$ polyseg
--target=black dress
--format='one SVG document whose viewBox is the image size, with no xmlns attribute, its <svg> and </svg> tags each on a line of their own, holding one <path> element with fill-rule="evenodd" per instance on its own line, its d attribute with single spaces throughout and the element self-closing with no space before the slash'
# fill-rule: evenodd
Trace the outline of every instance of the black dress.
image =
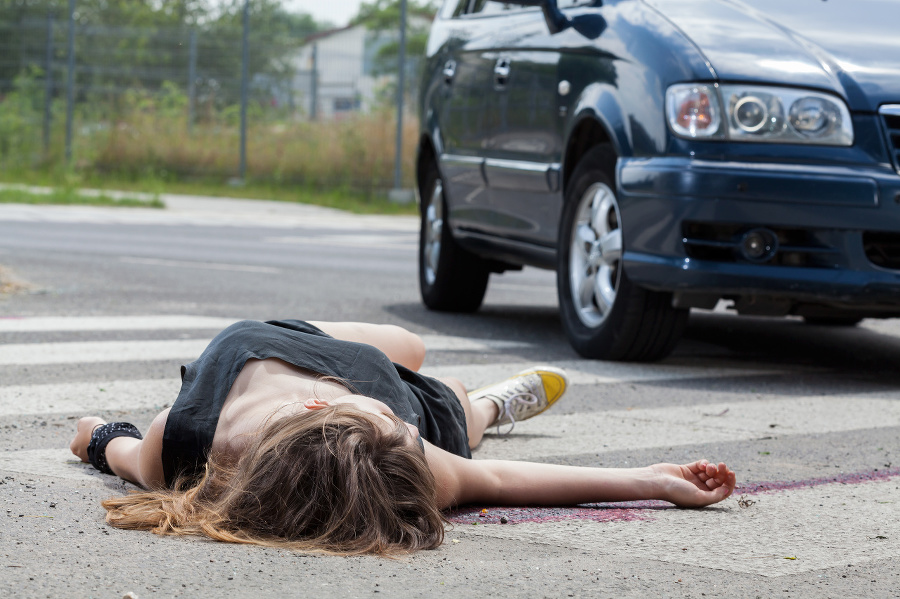
<svg viewBox="0 0 900 599">
<path fill-rule="evenodd" d="M 275 358 L 314 373 L 339 379 L 355 393 L 375 398 L 387 404 L 399 418 L 418 427 L 422 438 L 447 451 L 466 458 L 471 458 L 463 409 L 453 391 L 439 381 L 419 374 L 390 361 L 385 354 L 373 346 L 335 339 L 309 323 L 297 320 L 278 321 L 242 321 L 230 326 L 216 336 L 197 360 L 181 368 L 182 388 L 168 416 L 163 439 L 162 458 L 166 483 L 171 486 L 179 475 L 193 476 L 202 471 L 212 444 L 221 409 L 236 378 L 248 360 Z"/>
</svg>

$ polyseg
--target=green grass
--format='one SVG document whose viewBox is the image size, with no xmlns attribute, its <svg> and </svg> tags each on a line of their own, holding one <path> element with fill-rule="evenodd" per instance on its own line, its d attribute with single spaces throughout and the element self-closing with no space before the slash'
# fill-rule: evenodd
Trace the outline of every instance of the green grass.
<svg viewBox="0 0 900 599">
<path fill-rule="evenodd" d="M 66 205 L 79 205 L 133 207 L 165 208 L 165 204 L 156 197 L 147 200 L 126 197 L 120 198 L 115 198 L 102 193 L 97 195 L 80 193 L 76 190 L 69 188 L 57 188 L 47 193 L 42 193 L 20 189 L 0 189 L 0 203 L 41 204 Z"/>
<path fill-rule="evenodd" d="M 396 138 L 396 113 L 389 105 L 336 120 L 305 121 L 282 110 L 268 110 L 253 102 L 246 135 L 245 183 L 229 185 L 238 168 L 241 137 L 234 106 L 223 107 L 213 103 L 199 107 L 193 127 L 187 128 L 187 95 L 170 81 L 157 90 L 136 88 L 114 98 L 99 93 L 74 106 L 74 127 L 78 134 L 72 139 L 71 158 L 65 157 L 61 123 L 66 106 L 58 97 L 53 103 L 54 122 L 48 147 L 43 147 L 42 134 L 44 88 L 37 72 L 20 75 L 12 89 L 0 101 L 0 181 L 72 190 L 101 189 L 111 198 L 119 197 L 112 190 L 156 194 L 171 193 L 284 201 L 319 205 L 368 214 L 416 214 L 415 203 L 401 205 L 388 201 L 388 190 L 393 187 Z M 403 118 L 402 188 L 412 188 L 419 133 L 417 118 Z M 68 196 L 89 194 L 72 191 Z M 52 201 L 71 203 L 67 198 Z"/>
</svg>

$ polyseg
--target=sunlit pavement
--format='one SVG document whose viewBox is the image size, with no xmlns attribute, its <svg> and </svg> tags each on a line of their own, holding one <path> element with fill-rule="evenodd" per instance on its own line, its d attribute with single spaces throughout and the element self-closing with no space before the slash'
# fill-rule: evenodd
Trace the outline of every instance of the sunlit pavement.
<svg viewBox="0 0 900 599">
<path fill-rule="evenodd" d="M 695 314 L 687 334 L 673 356 L 658 364 L 622 364 L 584 361 L 571 352 L 559 329 L 552 273 L 528 270 L 493 278 L 485 306 L 475 315 L 430 314 L 419 305 L 415 279 L 416 218 L 363 217 L 315 207 L 183 197 L 165 210 L 0 206 L 0 265 L 24 283 L 23 292 L 0 299 L 0 495 L 4 500 L 0 544 L 6 596 L 255 596 L 260 595 L 361 597 L 381 593 L 400 596 L 580 596 L 891 597 L 900 587 L 894 563 L 900 551 L 898 429 L 900 425 L 900 329 L 896 321 L 868 321 L 854 329 L 814 328 L 792 320 L 742 319 L 721 313 Z M 518 425 L 510 436 L 488 435 L 474 458 L 522 459 L 615 467 L 705 458 L 725 460 L 738 471 L 740 490 L 720 505 L 702 510 L 678 510 L 659 502 L 538 509 L 480 506 L 449 513 L 452 525 L 441 548 L 398 559 L 311 557 L 284 552 L 107 528 L 99 501 L 132 487 L 80 463 L 66 450 L 77 416 L 91 413 L 144 426 L 177 395 L 179 364 L 192 360 L 219 329 L 238 319 L 277 317 L 395 322 L 422 334 L 431 350 L 422 371 L 438 376 L 457 376 L 475 388 L 538 362 L 566 367 L 573 382 L 568 395 L 550 412 Z"/>
</svg>

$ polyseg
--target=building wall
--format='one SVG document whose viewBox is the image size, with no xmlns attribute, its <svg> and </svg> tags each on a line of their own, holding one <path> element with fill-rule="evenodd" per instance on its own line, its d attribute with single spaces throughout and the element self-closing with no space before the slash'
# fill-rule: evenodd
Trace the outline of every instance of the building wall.
<svg viewBox="0 0 900 599">
<path fill-rule="evenodd" d="M 361 26 L 355 26 L 315 38 L 301 48 L 297 56 L 297 94 L 296 105 L 302 107 L 303 112 L 308 116 L 315 114 L 317 118 L 326 119 L 338 118 L 354 111 L 369 111 L 374 104 L 378 87 L 391 78 L 384 76 L 375 77 L 366 72 L 367 52 L 371 46 L 372 34 Z M 312 77 L 316 75 L 316 111 L 312 106 Z M 315 64 L 313 58 L 313 47 L 316 55 Z"/>
<path fill-rule="evenodd" d="M 294 105 L 300 107 L 301 113 L 307 117 L 315 114 L 316 118 L 326 119 L 339 118 L 355 111 L 370 111 L 378 102 L 378 94 L 397 79 L 396 73 L 374 75 L 373 70 L 373 60 L 381 47 L 398 39 L 399 31 L 371 31 L 362 26 L 358 25 L 319 34 L 309 39 L 300 49 L 294 59 L 296 76 Z M 420 17 L 410 17 L 409 28 L 427 28 L 431 22 Z M 316 106 L 313 112 L 313 85 L 314 67 L 316 79 Z M 409 59 L 407 69 L 408 74 L 415 59 Z M 315 47 L 316 56 L 314 65 L 313 52 Z"/>
</svg>

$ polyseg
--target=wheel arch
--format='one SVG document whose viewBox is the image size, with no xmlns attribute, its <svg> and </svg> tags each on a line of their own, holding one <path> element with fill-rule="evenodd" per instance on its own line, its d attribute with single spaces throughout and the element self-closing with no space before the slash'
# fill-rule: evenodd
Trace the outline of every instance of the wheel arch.
<svg viewBox="0 0 900 599">
<path fill-rule="evenodd" d="M 617 95 L 605 85 L 595 84 L 585 88 L 576 104 L 575 113 L 564 150 L 562 169 L 563 193 L 567 189 L 574 171 L 580 161 L 591 149 L 601 144 L 609 144 L 617 158 L 633 154 L 630 129 L 627 123 L 626 112 L 622 108 Z M 609 177 L 615 182 L 614 165 Z"/>
<path fill-rule="evenodd" d="M 422 195 L 425 191 L 423 185 L 429 164 L 434 164 L 439 170 L 439 163 L 437 157 L 437 152 L 430 136 L 424 133 L 420 138 L 417 148 L 415 168 L 416 166 L 416 197 L 418 205 L 421 211 L 422 203 Z"/>
<path fill-rule="evenodd" d="M 597 118 L 585 117 L 574 127 L 566 145 L 562 176 L 563 180 L 563 192 L 566 192 L 571 182 L 572 175 L 577 165 L 590 150 L 599 145 L 609 143 L 610 137 Z"/>
<path fill-rule="evenodd" d="M 420 135 L 417 146 L 415 167 L 416 171 L 416 184 L 415 188 L 417 201 L 421 211 L 422 202 L 421 197 L 425 190 L 422 187 L 429 166 L 429 162 L 433 163 L 440 174 L 440 162 L 439 157 L 443 151 L 441 133 L 434 110 L 429 110 L 422 115 L 422 121 L 420 125 Z"/>
</svg>

